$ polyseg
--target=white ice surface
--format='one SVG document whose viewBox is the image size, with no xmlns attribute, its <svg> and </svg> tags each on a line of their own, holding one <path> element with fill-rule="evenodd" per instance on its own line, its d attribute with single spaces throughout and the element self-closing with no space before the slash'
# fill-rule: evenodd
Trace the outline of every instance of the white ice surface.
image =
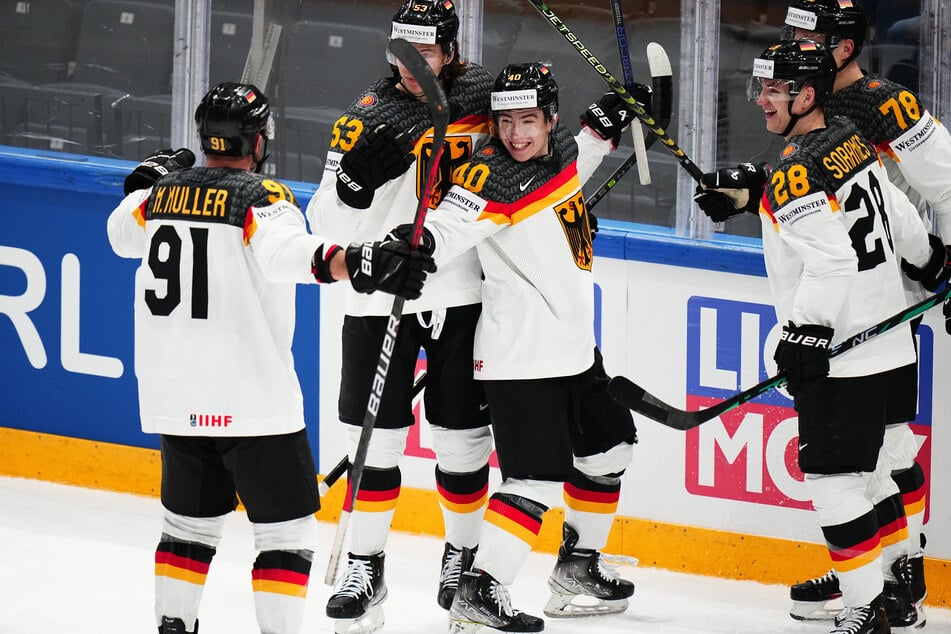
<svg viewBox="0 0 951 634">
<path fill-rule="evenodd" d="M 0 477 L 0 634 L 121 634 L 155 632 L 153 609 L 153 557 L 160 524 L 161 506 L 157 499 L 64 486 L 39 481 Z M 583 619 L 546 619 L 546 631 L 553 634 L 824 633 L 830 627 L 793 621 L 788 616 L 788 590 L 784 587 L 687 575 L 657 569 L 622 566 L 619 571 L 638 585 L 630 609 L 623 615 Z M 386 624 L 381 633 L 400 634 L 440 633 L 448 631 L 446 615 L 435 603 L 436 575 L 443 544 L 436 538 L 393 532 L 388 541 L 386 565 L 389 597 L 385 605 Z M 225 534 L 209 573 L 200 614 L 201 634 L 257 634 L 250 588 L 250 564 L 254 557 L 250 526 L 244 513 L 235 513 L 226 524 Z M 331 621 L 324 616 L 324 607 L 331 590 L 322 582 L 335 525 L 320 522 L 318 548 L 306 610 L 304 634 L 333 632 Z M 532 553 L 512 589 L 514 607 L 539 615 L 548 595 L 545 582 L 554 558 L 551 553 Z M 951 611 L 929 607 L 926 634 L 951 634 Z"/>
</svg>

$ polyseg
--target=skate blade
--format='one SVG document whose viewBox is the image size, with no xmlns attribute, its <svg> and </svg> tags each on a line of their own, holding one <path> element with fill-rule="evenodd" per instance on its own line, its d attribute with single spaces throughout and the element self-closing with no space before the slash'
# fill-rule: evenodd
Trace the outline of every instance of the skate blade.
<svg viewBox="0 0 951 634">
<path fill-rule="evenodd" d="M 335 634 L 368 634 L 381 630 L 385 622 L 382 607 L 378 606 L 374 606 L 369 608 L 363 616 L 355 619 L 334 619 L 334 630 Z"/>
<path fill-rule="evenodd" d="M 842 607 L 841 600 L 838 599 L 826 602 L 794 602 L 789 613 L 791 618 L 802 621 L 829 621 L 834 620 L 835 616 L 841 611 Z"/>
<path fill-rule="evenodd" d="M 604 600 L 586 595 L 569 595 L 552 593 L 543 610 L 544 614 L 551 618 L 578 618 L 621 613 L 627 610 L 629 603 L 627 599 L 611 600 Z"/>
<path fill-rule="evenodd" d="M 469 621 L 463 621 L 450 619 L 449 634 L 475 634 L 483 630 L 485 626 L 481 624 Z"/>
</svg>

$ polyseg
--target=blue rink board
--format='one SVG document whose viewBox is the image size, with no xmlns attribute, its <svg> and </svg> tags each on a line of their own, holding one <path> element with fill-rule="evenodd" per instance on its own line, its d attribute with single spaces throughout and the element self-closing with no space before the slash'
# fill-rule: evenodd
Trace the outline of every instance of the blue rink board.
<svg viewBox="0 0 951 634">
<path fill-rule="evenodd" d="M 0 337 L 0 381 L 4 392 L 0 404 L 0 426 L 140 447 L 157 448 L 157 437 L 140 432 L 133 364 L 133 275 L 138 262 L 115 256 L 106 237 L 106 218 L 122 197 L 122 181 L 134 165 L 130 162 L 0 146 Z M 669 229 L 602 220 L 595 246 L 596 256 L 654 263 L 761 276 L 765 275 L 760 240 L 722 236 L 708 242 L 678 238 Z M 315 455 L 318 449 L 318 337 L 319 293 L 316 286 L 301 286 L 298 292 L 298 316 L 294 346 L 295 360 L 305 396 L 305 412 Z M 124 370 L 117 379 L 64 369 L 62 340 L 64 275 L 73 280 L 75 266 L 64 263 L 64 256 L 68 262 L 79 261 L 79 353 L 121 360 Z M 309 183 L 287 182 L 303 209 L 317 187 Z M 45 353 L 46 364 L 35 368 L 38 349 Z M 32 338 L 33 364 L 28 357 L 24 340 Z M 67 297 L 76 286 L 67 284 Z"/>
</svg>

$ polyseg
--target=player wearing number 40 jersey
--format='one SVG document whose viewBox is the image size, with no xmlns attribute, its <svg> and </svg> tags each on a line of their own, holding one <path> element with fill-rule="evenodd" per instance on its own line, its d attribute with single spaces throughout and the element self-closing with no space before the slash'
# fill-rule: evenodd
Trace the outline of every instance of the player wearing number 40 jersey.
<svg viewBox="0 0 951 634">
<path fill-rule="evenodd" d="M 295 324 L 296 283 L 329 283 L 347 276 L 356 291 L 380 290 L 417 298 L 432 260 L 395 241 L 337 246 L 307 232 L 303 216 L 287 186 L 258 174 L 274 129 L 267 97 L 251 84 L 222 83 L 211 90 L 200 102 L 195 116 L 208 166 L 192 168 L 195 157 L 188 149 L 159 151 L 135 168 L 125 181 L 126 196 L 108 219 L 108 238 L 117 255 L 142 260 L 135 277 L 135 362 L 142 430 L 161 434 L 163 525 L 155 557 L 155 614 L 160 634 L 184 634 L 198 632 L 198 609 L 206 576 L 222 533 L 224 520 L 241 498 L 253 527 L 258 554 L 250 574 L 260 632 L 299 633 L 314 547 L 315 512 L 319 506 L 313 458 L 305 430 L 302 394 L 290 351 Z"/>
<path fill-rule="evenodd" d="M 823 107 L 832 92 L 837 64 L 827 46 L 809 39 L 779 43 L 765 50 L 755 61 L 747 95 L 764 111 L 767 129 L 788 141 L 770 174 L 759 207 L 767 272 L 782 333 L 773 358 L 785 375 L 799 420 L 798 461 L 830 555 L 838 570 L 844 609 L 836 616 L 833 634 L 886 634 L 895 608 L 914 613 L 908 583 L 893 572 L 905 554 L 904 509 L 881 448 L 894 397 L 889 385 L 915 360 L 914 343 L 909 329 L 894 329 L 864 344 L 852 353 L 829 359 L 828 350 L 843 333 L 858 332 L 906 307 L 899 264 L 901 260 L 908 275 L 933 291 L 948 283 L 943 244 L 934 236 L 929 236 L 913 205 L 889 180 L 875 150 L 847 118 L 825 116 Z M 697 194 L 704 211 L 715 210 L 719 186 Z M 893 535 L 880 536 L 879 520 L 885 514 L 896 529 Z"/>
</svg>

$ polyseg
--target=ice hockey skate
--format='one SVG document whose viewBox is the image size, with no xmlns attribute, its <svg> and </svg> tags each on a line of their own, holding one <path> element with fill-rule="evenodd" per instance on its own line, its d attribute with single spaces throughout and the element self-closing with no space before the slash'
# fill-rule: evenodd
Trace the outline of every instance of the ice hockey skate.
<svg viewBox="0 0 951 634">
<path fill-rule="evenodd" d="M 384 614 L 381 605 L 388 595 L 384 577 L 384 554 L 364 556 L 350 553 L 348 557 L 347 568 L 340 580 L 334 593 L 327 602 L 326 615 L 335 620 L 334 631 L 338 634 L 367 634 L 381 629 L 384 624 Z"/>
<path fill-rule="evenodd" d="M 158 628 L 159 634 L 197 634 L 198 630 L 198 622 L 195 623 L 195 628 L 193 632 L 188 632 L 182 619 L 163 616 L 162 619 L 162 624 Z"/>
<path fill-rule="evenodd" d="M 790 589 L 790 597 L 793 602 L 789 615 L 796 620 L 833 620 L 842 609 L 840 600 L 842 595 L 839 585 L 839 578 L 834 568 L 822 576 L 793 585 Z"/>
<path fill-rule="evenodd" d="M 885 612 L 883 596 L 879 595 L 868 605 L 856 608 L 846 607 L 835 617 L 835 628 L 828 634 L 890 634 L 891 632 Z"/>
<path fill-rule="evenodd" d="M 922 612 L 919 623 L 919 612 L 914 594 L 913 573 L 911 561 L 906 555 L 892 562 L 891 569 L 897 581 L 885 581 L 883 595 L 886 614 L 891 628 L 920 628 L 924 626 L 924 617 Z"/>
<path fill-rule="evenodd" d="M 628 606 L 628 598 L 634 594 L 634 584 L 618 576 L 615 570 L 604 562 L 599 551 L 591 549 L 580 549 L 575 547 L 579 538 L 578 533 L 566 522 L 563 526 L 563 542 L 559 550 L 557 562 L 547 582 L 552 593 L 543 611 L 545 615 L 554 618 L 569 618 L 618 613 L 625 611 Z"/>
<path fill-rule="evenodd" d="M 544 621 L 537 617 L 515 610 L 511 606 L 508 590 L 493 577 L 484 571 L 475 570 L 461 573 L 456 594 L 450 608 L 450 634 L 473 634 L 487 630 L 491 631 L 527 633 L 532 632 L 540 632 L 544 630 Z"/>
<path fill-rule="evenodd" d="M 914 625 L 915 628 L 923 628 L 926 623 L 926 615 L 923 605 L 927 595 L 924 568 L 924 559 L 923 552 L 920 551 L 908 559 L 911 577 L 911 586 L 912 596 L 917 613 L 917 620 Z"/>
<path fill-rule="evenodd" d="M 453 546 L 447 542 L 444 548 L 437 595 L 437 602 L 439 606 L 446 610 L 450 609 L 457 589 L 460 575 L 471 568 L 472 563 L 477 547 L 473 549 L 464 548 L 460 549 Z"/>
</svg>

